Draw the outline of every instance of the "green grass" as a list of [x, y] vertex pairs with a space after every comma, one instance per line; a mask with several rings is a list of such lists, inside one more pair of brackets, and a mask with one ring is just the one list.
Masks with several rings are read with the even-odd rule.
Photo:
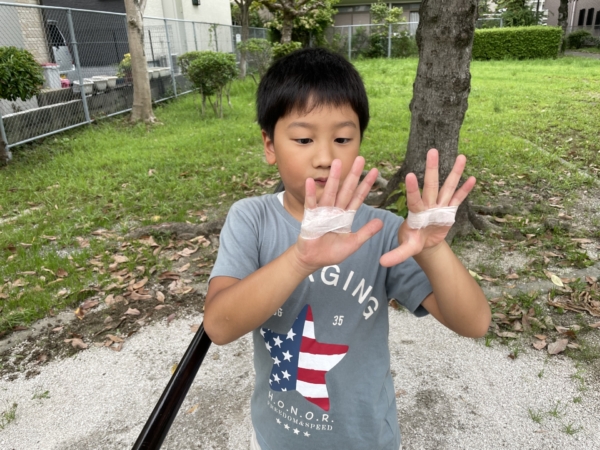
[[0, 414], [0, 430], [2, 430], [9, 424], [16, 419], [16, 415], [17, 403], [13, 403], [10, 407], [1, 413]]
[[[209, 218], [221, 213], [236, 199], [271, 191], [270, 185], [277, 171], [264, 163], [260, 133], [255, 120], [254, 81], [235, 82], [232, 91], [233, 110], [226, 109], [224, 120], [217, 119], [209, 112], [205, 118], [199, 116], [197, 95], [188, 95], [155, 109], [160, 125], [129, 127], [122, 118], [107, 120], [29, 145], [13, 149], [15, 160], [0, 172], [0, 244], [0, 331], [28, 324], [54, 310], [73, 306], [89, 295], [89, 287], [101, 287], [109, 282], [109, 275], [93, 270], [88, 262], [93, 255], [106, 262], [116, 250], [132, 257], [127, 267], [163, 265], [151, 252], [130, 253], [115, 239], [104, 239], [90, 234], [101, 227], [122, 234], [139, 225], [169, 221], [199, 221], [196, 211], [204, 211]], [[561, 157], [595, 177], [600, 166], [600, 142], [597, 138], [597, 125], [600, 121], [600, 61], [576, 58], [545, 61], [472, 62], [472, 90], [460, 140], [460, 151], [469, 156], [468, 172], [481, 180], [473, 197], [478, 202], [490, 197], [498, 198], [509, 189], [529, 193], [560, 194], [568, 205], [591, 181], [558, 162]], [[365, 80], [370, 100], [372, 117], [361, 150], [368, 163], [389, 176], [402, 161], [408, 138], [410, 122], [409, 106], [417, 63], [416, 59], [358, 61], [356, 65]], [[89, 247], [80, 245], [81, 238], [89, 242]], [[59, 277], [61, 268], [69, 275]]]

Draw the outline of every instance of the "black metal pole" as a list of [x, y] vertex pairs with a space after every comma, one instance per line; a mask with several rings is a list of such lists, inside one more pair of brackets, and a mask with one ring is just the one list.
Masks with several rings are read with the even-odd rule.
[[212, 342], [204, 330], [203, 323], [201, 325], [181, 360], [138, 438], [131, 450], [158, 450], [161, 446], [197, 373]]

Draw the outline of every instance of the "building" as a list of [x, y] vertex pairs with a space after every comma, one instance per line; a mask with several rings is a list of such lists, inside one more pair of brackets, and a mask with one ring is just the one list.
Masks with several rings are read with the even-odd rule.
[[[586, 29], [596, 36], [600, 36], [600, 0], [570, 0], [568, 12], [568, 25], [567, 32], [575, 31], [579, 29]], [[545, 4], [548, 11], [548, 25], [554, 26], [558, 26], [558, 9], [560, 4], [560, 0], [545, 0]]]
[[[338, 12], [334, 17], [334, 26], [355, 25], [364, 25], [372, 23], [370, 12], [370, 5], [376, 1], [354, 0], [342, 0], [336, 5]], [[403, 10], [403, 19], [409, 22], [418, 23], [419, 19], [419, 14], [420, 2], [410, 1], [401, 2], [397, 0], [389, 5], [391, 7], [401, 7]]]

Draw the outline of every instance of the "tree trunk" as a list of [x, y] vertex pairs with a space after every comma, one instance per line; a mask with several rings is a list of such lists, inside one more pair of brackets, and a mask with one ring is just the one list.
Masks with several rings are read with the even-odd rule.
[[130, 121], [134, 123], [142, 121], [146, 123], [152, 123], [156, 121], [152, 108], [152, 102], [148, 72], [143, 42], [143, 10], [140, 9], [140, 1], [132, 0], [125, 0], [125, 5], [127, 21], [127, 31], [131, 61], [134, 93], [133, 100], [133, 104]]
[[289, 15], [284, 12], [283, 17], [283, 24], [281, 34], [281, 44], [288, 43], [292, 41], [292, 35], [294, 18], [293, 15]]
[[569, 0], [560, 0], [558, 11], [558, 25], [562, 28], [563, 32], [563, 40], [561, 46], [561, 52], [564, 52], [566, 45], [566, 40], [568, 25], [568, 16]]
[[[249, 38], [249, 10], [250, 4], [252, 0], [241, 0], [238, 4], [240, 9], [241, 21], [241, 41], [246, 42]], [[240, 73], [239, 77], [242, 79], [246, 77], [247, 65], [247, 52], [243, 51], [240, 54]]]
[[[415, 173], [421, 187], [423, 183], [427, 151], [432, 148], [438, 149], [440, 158], [440, 186], [451, 170], [458, 153], [459, 132], [468, 106], [468, 97], [470, 90], [470, 63], [473, 39], [477, 14], [477, 0], [423, 0], [420, 9], [420, 19], [416, 36], [419, 52], [419, 60], [416, 78], [413, 87], [413, 97], [410, 104], [411, 116], [411, 127], [405, 160], [398, 172], [392, 177], [384, 194], [386, 206], [393, 203], [396, 199], [391, 194], [411, 171]], [[449, 239], [458, 234], [463, 235], [473, 230], [469, 220], [468, 203], [464, 202], [457, 215], [456, 222], [449, 235]]]

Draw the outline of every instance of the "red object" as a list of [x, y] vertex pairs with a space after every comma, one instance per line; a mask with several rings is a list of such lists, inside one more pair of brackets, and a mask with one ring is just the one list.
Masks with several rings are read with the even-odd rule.
[[44, 67], [58, 67], [59, 65], [60, 64], [52, 63], [42, 63], [41, 66]]
[[70, 81], [70, 80], [63, 78], [61, 78], [61, 88], [69, 88], [71, 84]]

